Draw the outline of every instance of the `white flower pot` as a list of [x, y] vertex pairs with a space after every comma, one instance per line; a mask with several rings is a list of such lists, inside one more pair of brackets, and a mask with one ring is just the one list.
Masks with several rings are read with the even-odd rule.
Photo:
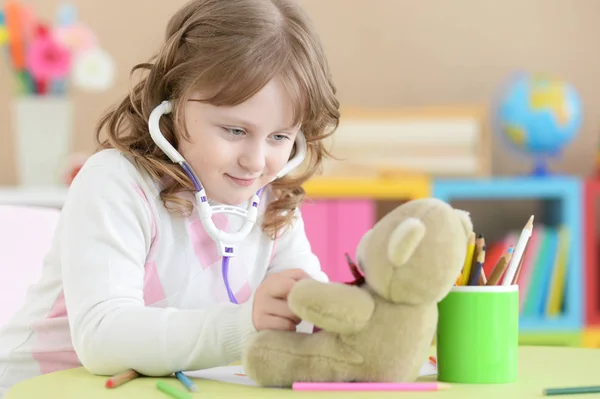
[[16, 99], [13, 105], [14, 140], [16, 151], [16, 161], [18, 181], [19, 186], [35, 187], [64, 185], [61, 178], [66, 158], [69, 153], [72, 137], [73, 113], [72, 102], [69, 98], [45, 96], [29, 96]]

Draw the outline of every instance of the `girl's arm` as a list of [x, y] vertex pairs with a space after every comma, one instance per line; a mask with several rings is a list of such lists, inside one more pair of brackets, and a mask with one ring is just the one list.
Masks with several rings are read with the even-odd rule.
[[[321, 269], [319, 260], [312, 250], [305, 231], [304, 224], [300, 210], [297, 208], [295, 211], [295, 219], [291, 227], [285, 231], [275, 242], [274, 247], [274, 253], [266, 275], [276, 273], [288, 269], [298, 268], [303, 270], [314, 279], [321, 282], [328, 282], [329, 278]], [[314, 326], [307, 320], [303, 320], [296, 328], [296, 332], [310, 333], [314, 331]]]
[[93, 374], [110, 375], [132, 368], [145, 375], [159, 376], [182, 370], [198, 369], [224, 365], [240, 358], [244, 341], [253, 331], [251, 301], [238, 305], [224, 303], [207, 310], [184, 310], [146, 307], [144, 300], [144, 267], [152, 238], [152, 218], [147, 204], [136, 190], [133, 166], [124, 160], [119, 167], [107, 166], [92, 166], [82, 169], [70, 188], [69, 198], [63, 209], [61, 235], [61, 263], [65, 297], [73, 344], [81, 362]]
[[316, 280], [323, 282], [329, 281], [328, 276], [322, 271], [319, 260], [312, 250], [305, 231], [303, 219], [299, 208], [295, 209], [295, 218], [291, 227], [284, 231], [282, 235], [275, 241], [274, 248], [274, 253], [267, 274], [279, 272], [286, 269], [299, 268], [303, 270]]

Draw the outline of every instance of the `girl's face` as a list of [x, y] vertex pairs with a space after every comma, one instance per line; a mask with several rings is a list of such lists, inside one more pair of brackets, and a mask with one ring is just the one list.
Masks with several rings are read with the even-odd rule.
[[[218, 106], [196, 101], [188, 101], [185, 110], [185, 121], [191, 140], [180, 140], [178, 150], [188, 162], [198, 176], [209, 198], [223, 204], [236, 205], [249, 200], [252, 195], [271, 181], [274, 177], [285, 165], [289, 159], [300, 126], [291, 126], [293, 119], [293, 111], [292, 104], [281, 81], [275, 78], [247, 101], [232, 107]], [[202, 99], [202, 92], [192, 93], [191, 99]]]

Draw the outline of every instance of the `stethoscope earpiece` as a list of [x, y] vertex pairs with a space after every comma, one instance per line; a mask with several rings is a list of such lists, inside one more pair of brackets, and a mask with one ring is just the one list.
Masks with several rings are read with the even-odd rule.
[[164, 115], [172, 112], [172, 103], [169, 101], [164, 101], [151, 112], [148, 123], [148, 126], [151, 137], [155, 143], [169, 158], [172, 162], [180, 164], [186, 160], [183, 157], [166, 139], [160, 130], [159, 123], [160, 118]]

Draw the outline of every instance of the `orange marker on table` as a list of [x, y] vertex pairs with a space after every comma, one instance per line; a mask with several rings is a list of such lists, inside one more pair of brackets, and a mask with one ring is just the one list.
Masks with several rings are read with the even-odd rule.
[[110, 378], [106, 381], [105, 388], [115, 388], [128, 382], [140, 376], [140, 374], [134, 370], [131, 369], [116, 375]]

